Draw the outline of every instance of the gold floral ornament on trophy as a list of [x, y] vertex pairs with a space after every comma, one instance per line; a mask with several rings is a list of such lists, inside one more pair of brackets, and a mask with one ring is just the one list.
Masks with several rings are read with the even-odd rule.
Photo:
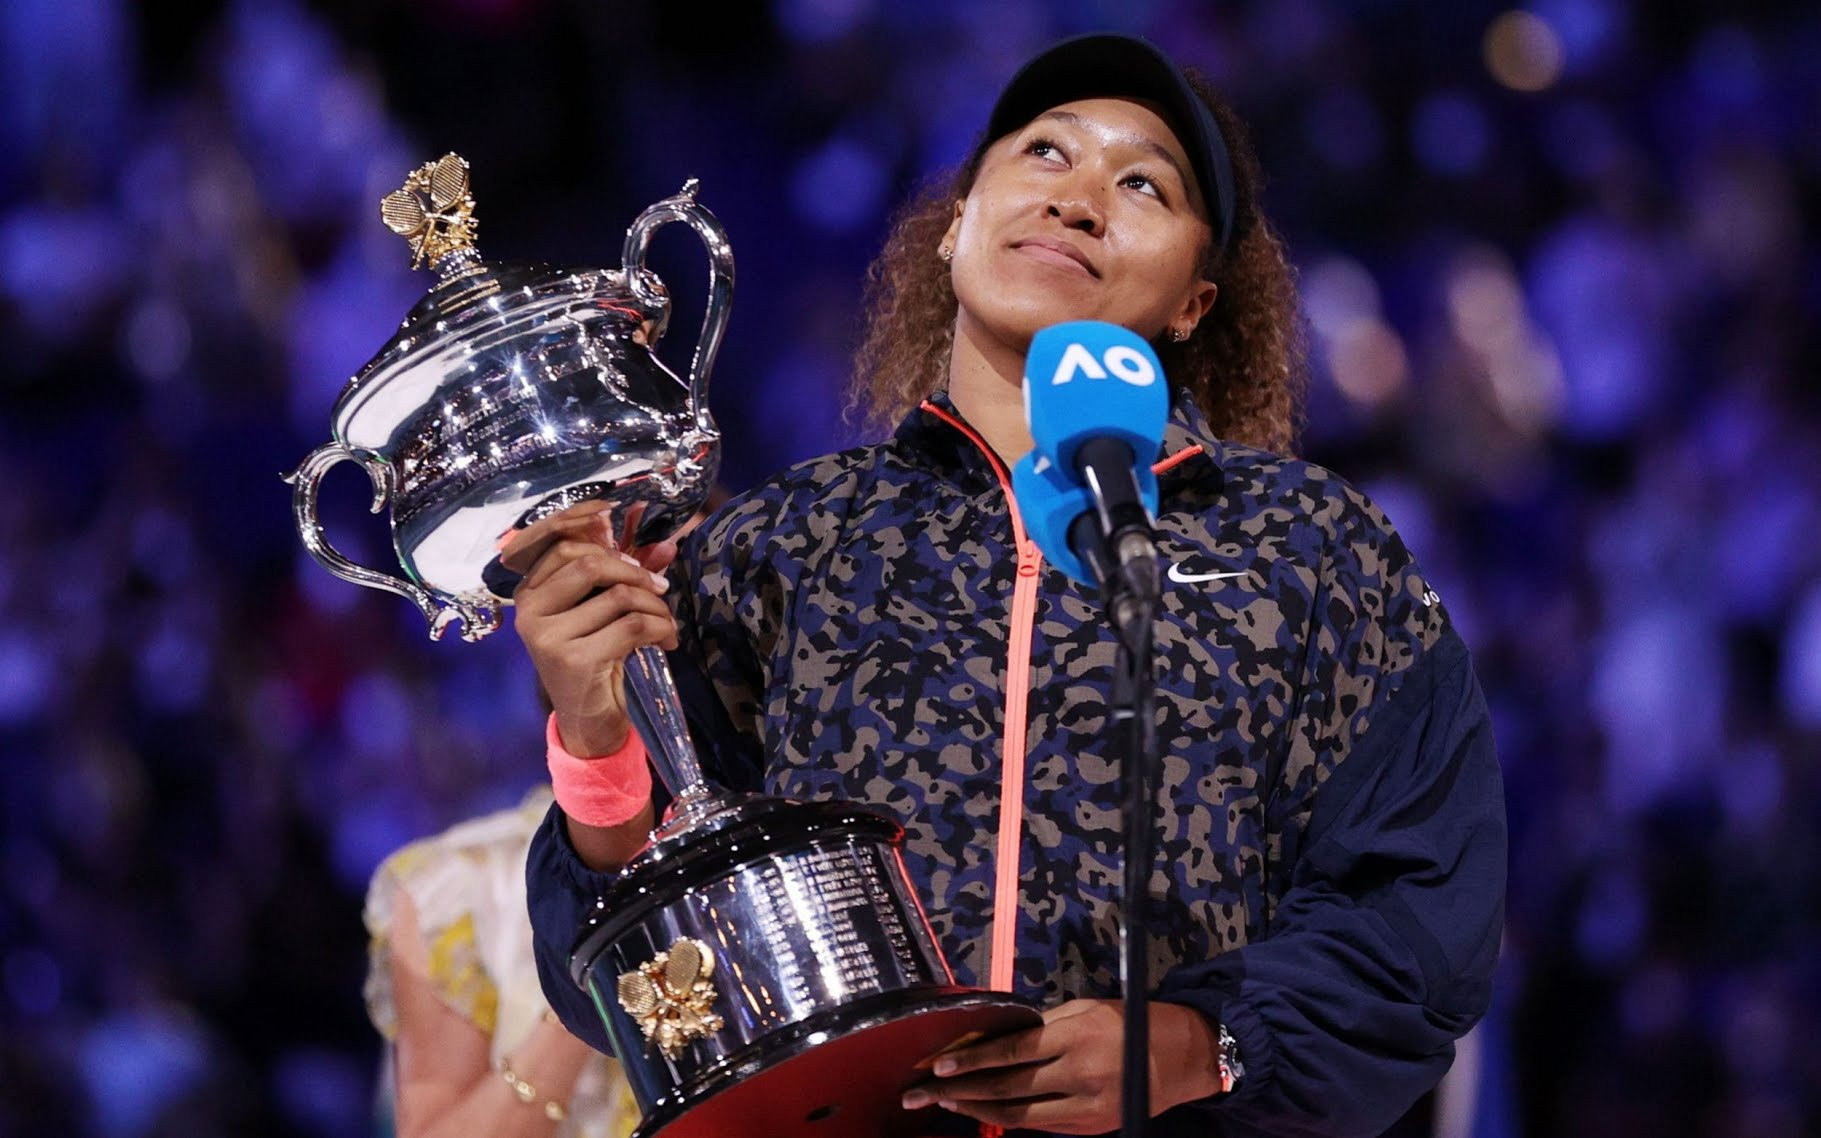
[[475, 202], [469, 191], [469, 163], [453, 151], [434, 162], [424, 164], [410, 174], [402, 188], [381, 200], [381, 217], [388, 228], [409, 240], [413, 253], [412, 269], [417, 269], [427, 262], [434, 265], [449, 254], [473, 250], [478, 220], [474, 216]]
[[686, 936], [635, 970], [620, 974], [617, 986], [619, 1003], [638, 1023], [648, 1043], [654, 1045], [671, 1061], [680, 1057], [688, 1044], [720, 1030], [724, 1021], [710, 1009], [716, 994], [712, 983], [714, 956], [706, 944]]

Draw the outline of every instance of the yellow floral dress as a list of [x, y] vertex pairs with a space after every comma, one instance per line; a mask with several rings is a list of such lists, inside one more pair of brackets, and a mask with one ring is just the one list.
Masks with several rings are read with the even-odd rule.
[[[368, 891], [364, 919], [371, 939], [365, 997], [370, 1017], [390, 1046], [398, 1030], [390, 975], [391, 929], [400, 894], [410, 899], [428, 952], [428, 973], [433, 990], [440, 999], [490, 1038], [490, 1060], [496, 1067], [524, 1041], [548, 1010], [535, 969], [524, 879], [527, 848], [551, 801], [550, 790], [546, 787], [532, 791], [518, 807], [473, 819], [396, 851], [377, 869]], [[556, 1138], [627, 1138], [639, 1122], [639, 1112], [617, 1061], [602, 1055], [592, 1058], [579, 1079]]]

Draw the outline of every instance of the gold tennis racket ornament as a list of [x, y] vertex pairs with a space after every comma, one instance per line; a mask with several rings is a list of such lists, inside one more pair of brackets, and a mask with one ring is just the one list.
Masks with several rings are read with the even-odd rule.
[[654, 1044], [668, 1059], [677, 1059], [689, 1043], [720, 1031], [724, 1021], [710, 1009], [716, 992], [712, 982], [715, 960], [707, 944], [687, 936], [676, 941], [667, 952], [661, 952], [643, 965], [618, 977], [617, 994], [622, 1008], [637, 1021], [648, 1044]]
[[469, 192], [469, 163], [453, 152], [412, 172], [401, 189], [386, 196], [381, 203], [381, 216], [387, 227], [409, 240], [413, 251], [413, 270], [428, 262], [432, 266], [449, 254], [473, 250], [477, 221], [473, 214], [475, 203]]

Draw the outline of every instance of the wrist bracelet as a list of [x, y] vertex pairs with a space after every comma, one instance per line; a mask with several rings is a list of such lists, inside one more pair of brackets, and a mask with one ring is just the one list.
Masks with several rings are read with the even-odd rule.
[[637, 817], [652, 798], [652, 778], [645, 747], [635, 730], [617, 752], [597, 758], [577, 758], [563, 746], [554, 711], [546, 722], [547, 761], [555, 800], [567, 816], [588, 826], [605, 827], [621, 825]]
[[[530, 1105], [535, 1104], [540, 1096], [536, 1088], [515, 1073], [510, 1064], [510, 1059], [502, 1058], [497, 1069], [504, 1081], [511, 1089], [520, 1102]], [[549, 1121], [561, 1123], [566, 1117], [567, 1111], [563, 1104], [555, 1099], [545, 1099], [542, 1106], [542, 1112]]]

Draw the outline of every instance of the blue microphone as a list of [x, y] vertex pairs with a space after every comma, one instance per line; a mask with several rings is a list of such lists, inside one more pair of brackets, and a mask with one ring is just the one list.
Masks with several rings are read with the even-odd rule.
[[1141, 337], [1117, 324], [1078, 320], [1039, 330], [1027, 354], [1024, 379], [1026, 415], [1036, 448], [1013, 468], [1013, 489], [1026, 530], [1050, 562], [1074, 579], [1112, 593], [1135, 591], [1154, 602], [1157, 592], [1153, 518], [1159, 496], [1151, 465], [1160, 450], [1169, 407], [1168, 390], [1157, 355]]

